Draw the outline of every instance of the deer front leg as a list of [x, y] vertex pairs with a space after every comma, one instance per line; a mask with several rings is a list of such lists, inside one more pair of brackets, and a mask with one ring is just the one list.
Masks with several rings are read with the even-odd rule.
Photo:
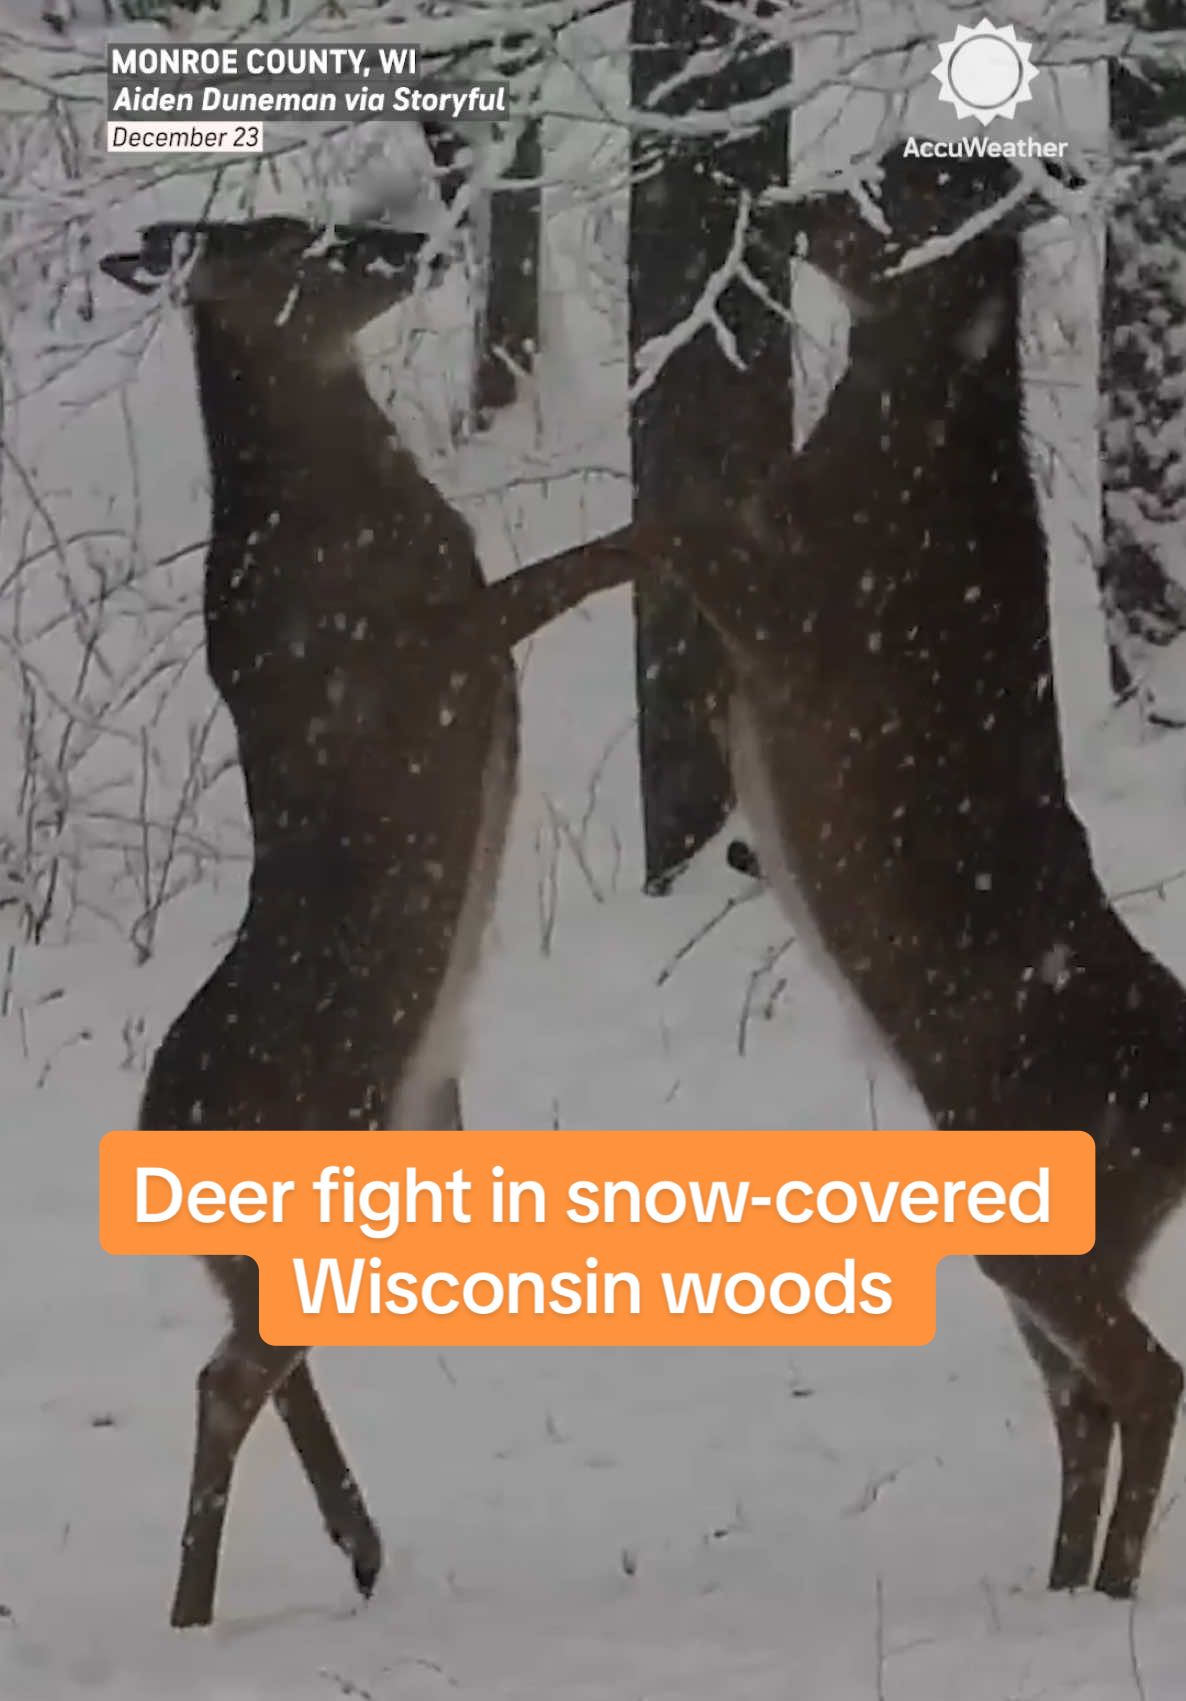
[[408, 617], [426, 636], [448, 647], [459, 663], [481, 659], [493, 652], [505, 653], [594, 594], [625, 585], [646, 569], [651, 556], [647, 544], [654, 541], [654, 532], [632, 525], [606, 537], [527, 566], [460, 599]]
[[311, 1374], [307, 1356], [302, 1356], [274, 1394], [274, 1402], [313, 1491], [330, 1539], [350, 1558], [356, 1586], [363, 1597], [369, 1600], [382, 1565], [382, 1540], [370, 1517], [357, 1482], [346, 1461]]

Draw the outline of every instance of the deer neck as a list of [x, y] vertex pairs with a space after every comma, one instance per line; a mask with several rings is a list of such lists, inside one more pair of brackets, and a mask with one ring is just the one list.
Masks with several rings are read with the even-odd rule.
[[365, 513], [389, 486], [395, 449], [391, 424], [371, 396], [351, 350], [342, 350], [342, 358], [324, 359], [280, 333], [246, 342], [207, 308], [200, 305], [194, 309], [194, 343], [205, 435], [211, 464], [215, 529], [251, 531], [270, 518], [280, 494], [287, 512], [302, 516], [315, 525], [326, 517], [327, 504]]
[[850, 335], [846, 383], [850, 388], [881, 389], [904, 396], [915, 409], [928, 400], [933, 409], [984, 408], [991, 397], [1015, 417], [1022, 381], [1019, 348], [1020, 281], [1003, 265], [999, 276], [986, 276], [984, 265], [972, 262], [960, 267], [958, 258], [950, 263], [952, 273], [914, 295], [902, 287], [896, 307], [885, 314], [855, 317]]

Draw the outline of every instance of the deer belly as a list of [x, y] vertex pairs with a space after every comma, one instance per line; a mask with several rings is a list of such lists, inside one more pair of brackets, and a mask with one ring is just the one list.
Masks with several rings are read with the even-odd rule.
[[389, 1112], [389, 1126], [394, 1129], [439, 1127], [440, 1106], [448, 1103], [451, 1085], [459, 1080], [464, 1060], [467, 1008], [479, 967], [484, 939], [493, 911], [516, 790], [518, 751], [517, 705], [512, 687], [492, 716], [493, 729], [478, 800], [478, 829], [473, 842], [469, 875], [454, 931], [448, 963], [422, 1037], [394, 1093]]
[[871, 1061], [888, 1055], [887, 1044], [840, 970], [820, 931], [796, 874], [791, 847], [781, 826], [759, 723], [741, 692], [734, 693], [729, 711], [729, 744], [730, 766], [738, 802], [755, 838], [760, 865], [783, 912], [794, 929], [797, 944], [840, 996], [852, 1046]]

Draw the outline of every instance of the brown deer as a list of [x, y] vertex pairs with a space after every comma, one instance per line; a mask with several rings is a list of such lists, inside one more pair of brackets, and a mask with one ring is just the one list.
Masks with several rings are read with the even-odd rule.
[[[298, 219], [274, 218], [238, 225], [156, 225], [145, 232], [139, 252], [107, 257], [103, 269], [129, 287], [148, 292], [182, 267], [214, 493], [204, 604], [209, 671], [234, 720], [255, 844], [247, 908], [228, 953], [171, 1027], [153, 1058], [139, 1114], [145, 1129], [460, 1128], [461, 1021], [494, 897], [517, 780], [517, 692], [510, 647], [548, 619], [625, 576], [621, 549], [593, 546], [485, 588], [469, 527], [422, 473], [370, 396], [352, 349], [355, 332], [413, 289], [423, 237], [357, 228], [318, 235]], [[211, 1258], [206, 1264], [231, 1309], [231, 1329], [198, 1378], [196, 1448], [172, 1624], [209, 1623], [235, 1456], [260, 1409], [272, 1397], [310, 1482], [332, 1539], [349, 1555], [360, 1592], [370, 1594], [381, 1564], [381, 1542], [314, 1387], [304, 1347], [271, 1347], [258, 1336], [258, 1273], [251, 1259]]]
[[[770, 401], [730, 427], [751, 432], [754, 478], [723, 515], [689, 468], [684, 537], [667, 559], [723, 635], [736, 671], [731, 740], [737, 788], [757, 835], [759, 859], [788, 905], [805, 912], [827, 955], [915, 1083], [940, 1128], [1085, 1128], [1097, 1141], [1097, 1241], [1083, 1258], [981, 1258], [981, 1268], [1004, 1291], [1047, 1387], [1061, 1456], [1062, 1494], [1049, 1586], [1070, 1589], [1090, 1581], [1113, 1431], [1118, 1432], [1122, 1470], [1094, 1585], [1118, 1598], [1134, 1590], [1171, 1440], [1184, 1376], [1125, 1297], [1144, 1252], [1186, 1188], [1186, 993], [1122, 925], [1099, 886], [1084, 829], [1068, 802], [1052, 673], [1044, 538], [1026, 452], [1018, 339], [1021, 225], [1049, 209], [1005, 160], [936, 163], [894, 151], [869, 180], [885, 228], [878, 232], [845, 194], [803, 208], [807, 255], [846, 290], [854, 313], [848, 370], [803, 454], [770, 454], [787, 430]], [[907, 254], [932, 237], [948, 238], [927, 253]]]

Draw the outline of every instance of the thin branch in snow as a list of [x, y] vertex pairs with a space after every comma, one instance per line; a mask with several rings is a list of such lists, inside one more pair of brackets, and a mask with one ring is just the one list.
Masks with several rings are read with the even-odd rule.
[[551, 957], [559, 908], [559, 885], [558, 874], [560, 837], [555, 819], [549, 819], [550, 833], [546, 834], [543, 824], [537, 825], [534, 844], [537, 867], [537, 908], [540, 952], [543, 957]]
[[594, 872], [588, 854], [585, 835], [576, 829], [565, 813], [545, 794], [543, 800], [551, 821], [557, 845], [562, 841], [567, 847], [582, 876], [591, 895], [598, 904], [604, 904], [606, 894]]
[[875, 1689], [876, 1701], [886, 1701], [886, 1660], [884, 1586], [880, 1572], [876, 1578], [875, 1591]]
[[750, 892], [733, 896], [686, 940], [664, 966], [655, 980], [655, 988], [661, 988], [671, 979], [676, 969], [691, 953], [706, 938], [736, 909], [748, 902], [752, 902], [757, 893]]
[[1148, 1697], [1139, 1656], [1136, 1623], [1139, 1600], [1135, 1596], [1130, 1603], [1127, 1618], [1127, 1632], [1130, 1667], [1135, 1692], [1139, 1701], [1148, 1701]]
[[[769, 979], [774, 968], [796, 941], [794, 935], [790, 935], [779, 944], [768, 949], [761, 963], [750, 973], [739, 1019], [737, 1043], [738, 1056], [745, 1057], [749, 1024], [758, 992], [763, 983]], [[777, 997], [786, 984], [785, 980], [780, 980], [762, 1010], [767, 1020], [771, 1018]]]
[[1186, 869], [1179, 869], [1174, 873], [1148, 884], [1126, 889], [1109, 894], [1109, 901], [1115, 905], [1142, 896], [1155, 895], [1164, 902], [1166, 888], [1186, 878]]
[[877, 1502], [883, 1489], [893, 1485], [901, 1475], [906, 1466], [899, 1465], [881, 1472], [870, 1478], [859, 1496], [843, 1508], [843, 1517], [857, 1517], [872, 1509]]

